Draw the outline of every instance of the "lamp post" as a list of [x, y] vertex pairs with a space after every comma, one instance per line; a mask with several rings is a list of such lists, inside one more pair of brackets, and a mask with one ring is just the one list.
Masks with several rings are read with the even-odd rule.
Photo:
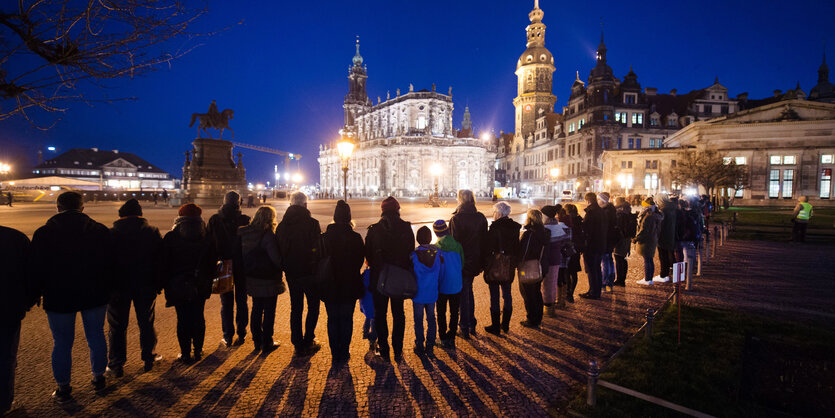
[[441, 164], [435, 163], [430, 166], [430, 173], [433, 177], [434, 181], [434, 193], [430, 200], [433, 206], [436, 207], [440, 206], [439, 197], [439, 178], [442, 173], [442, 169]]
[[551, 178], [553, 181], [553, 203], [556, 204], [557, 202], [557, 179], [559, 175], [560, 170], [556, 167], [554, 167], [550, 169], [550, 174]]
[[347, 203], [347, 175], [349, 168], [348, 163], [350, 158], [353, 151], [354, 145], [347, 136], [343, 138], [337, 145], [338, 153], [340, 158], [342, 162], [343, 180], [343, 198]]

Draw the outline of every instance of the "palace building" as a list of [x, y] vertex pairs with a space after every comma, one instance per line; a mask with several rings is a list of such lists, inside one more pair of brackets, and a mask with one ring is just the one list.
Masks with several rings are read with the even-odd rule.
[[[441, 167], [437, 182], [441, 195], [449, 195], [460, 189], [470, 189], [478, 195], [489, 195], [493, 190], [496, 156], [494, 142], [491, 138], [484, 140], [475, 137], [469, 111], [465, 109], [461, 130], [453, 128], [452, 116], [454, 110], [451, 88], [447, 94], [436, 92], [434, 84], [430, 90], [415, 90], [411, 84], [407, 93], [401, 95], [399, 88], [394, 98], [387, 94], [385, 102], [379, 96], [375, 105], [367, 95], [367, 67], [363, 63], [358, 41], [348, 76], [349, 88], [344, 103], [344, 125], [339, 134], [351, 138], [355, 143], [355, 148], [348, 162], [347, 189], [352, 196], [428, 196], [434, 189], [435, 180], [430, 168], [437, 164]], [[342, 193], [343, 181], [342, 163], [334, 143], [319, 145], [320, 192], [338, 195]]]
[[98, 183], [100, 190], [155, 190], [172, 189], [176, 186], [174, 181], [166, 171], [131, 153], [121, 152], [117, 150], [101, 150], [97, 148], [74, 148], [39, 164], [34, 168], [33, 173], [36, 177], [49, 177], [54, 176]]

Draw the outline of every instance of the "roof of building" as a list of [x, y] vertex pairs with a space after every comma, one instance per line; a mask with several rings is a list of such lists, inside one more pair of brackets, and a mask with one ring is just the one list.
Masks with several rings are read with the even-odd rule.
[[131, 153], [127, 153], [116, 150], [100, 150], [96, 148], [73, 148], [59, 155], [36, 166], [35, 168], [46, 168], [59, 167], [63, 168], [90, 167], [90, 166], [98, 168], [118, 159], [122, 159], [133, 165], [135, 165], [139, 171], [161, 173], [167, 173], [164, 170]]

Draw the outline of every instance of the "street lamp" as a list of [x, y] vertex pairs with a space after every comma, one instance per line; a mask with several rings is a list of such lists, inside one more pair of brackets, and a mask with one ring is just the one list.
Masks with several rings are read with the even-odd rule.
[[435, 207], [440, 206], [439, 197], [439, 178], [442, 173], [442, 168], [440, 164], [435, 163], [430, 166], [430, 173], [434, 179], [434, 195], [430, 200]]
[[347, 175], [349, 168], [348, 163], [354, 148], [354, 144], [350, 140], [348, 137], [344, 137], [341, 141], [337, 143], [337, 147], [339, 156], [342, 162], [343, 180], [343, 198], [347, 203]]
[[560, 171], [558, 167], [554, 167], [550, 169], [550, 175], [554, 183], [553, 188], [553, 199], [555, 205], [557, 201], [557, 179], [559, 175]]

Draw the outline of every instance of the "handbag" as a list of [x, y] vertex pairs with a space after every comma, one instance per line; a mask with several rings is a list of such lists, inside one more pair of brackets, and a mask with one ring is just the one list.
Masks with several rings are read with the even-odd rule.
[[563, 245], [560, 251], [563, 258], [568, 259], [575, 256], [579, 253], [578, 252], [572, 240], [568, 239]]
[[[519, 264], [517, 271], [518, 273], [520, 284], [533, 284], [542, 281], [542, 271], [540, 261], [544, 247], [538, 259], [526, 260]], [[533, 230], [529, 236], [529, 240], [524, 253], [523, 256], [526, 255], [532, 239]]]
[[231, 259], [229, 260], [222, 260], [217, 262], [217, 273], [213, 279], [212, 288], [212, 294], [220, 294], [227, 293], [233, 290], [234, 278], [232, 265], [233, 263]]
[[486, 273], [484, 277], [485, 282], [489, 284], [502, 284], [512, 282], [514, 276], [513, 272], [514, 268], [512, 264], [512, 257], [504, 252], [502, 245], [501, 230], [497, 228], [499, 243], [499, 252], [494, 254]]
[[388, 297], [393, 298], [412, 299], [417, 293], [417, 280], [414, 272], [391, 264], [386, 263], [382, 267], [378, 278], [377, 287], [377, 291], [381, 294]]

